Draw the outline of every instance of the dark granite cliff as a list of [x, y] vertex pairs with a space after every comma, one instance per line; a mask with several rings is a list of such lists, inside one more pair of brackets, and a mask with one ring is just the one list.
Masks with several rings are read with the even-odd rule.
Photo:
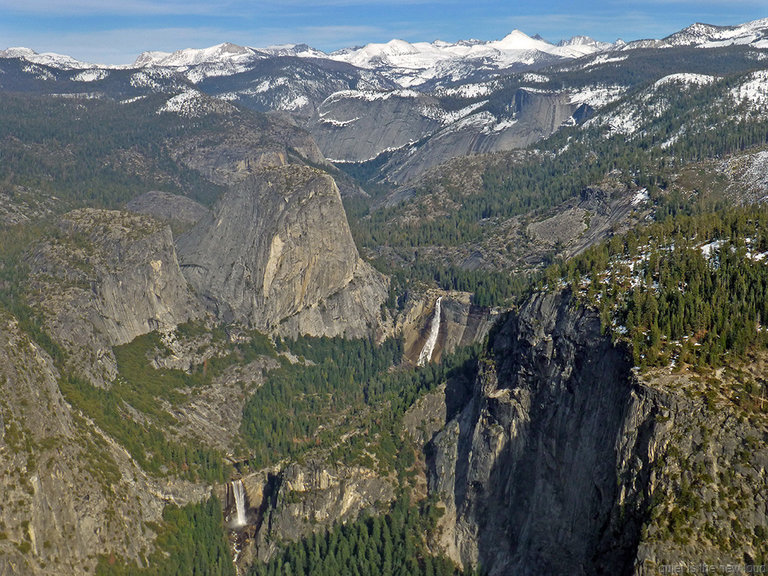
[[[427, 446], [430, 488], [446, 506], [438, 545], [465, 566], [480, 564], [490, 575], [557, 573], [584, 574], [653, 574], [660, 565], [701, 560], [739, 563], [759, 557], [759, 547], [751, 534], [766, 522], [766, 446], [754, 440], [765, 435], [764, 428], [742, 419], [740, 425], [727, 424], [739, 418], [731, 406], [709, 410], [680, 383], [670, 387], [659, 374], [638, 378], [623, 350], [603, 334], [596, 313], [577, 307], [567, 294], [537, 295], [498, 326], [467, 401], [434, 436]], [[723, 491], [714, 480], [723, 469], [732, 469], [731, 489]], [[683, 517], [686, 528], [670, 526], [669, 515]], [[718, 440], [706, 446], [706, 430]], [[728, 490], [737, 490], [742, 499], [734, 499]], [[448, 389], [447, 401], [457, 393]]]

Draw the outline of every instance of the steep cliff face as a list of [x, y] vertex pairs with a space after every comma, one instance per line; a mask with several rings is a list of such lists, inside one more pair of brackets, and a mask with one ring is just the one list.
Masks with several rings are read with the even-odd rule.
[[112, 553], [138, 560], [151, 545], [155, 535], [145, 523], [158, 521], [166, 502], [182, 503], [204, 497], [210, 488], [177, 481], [153, 480], [140, 469], [125, 451], [88, 420], [79, 415], [63, 398], [57, 382], [59, 375], [50, 357], [22, 331], [15, 318], [0, 309], [0, 492], [4, 497], [0, 509], [0, 573], [15, 576], [93, 573], [97, 555]]
[[432, 441], [432, 487], [444, 501], [447, 509], [442, 544], [453, 557], [468, 564], [480, 563], [492, 574], [558, 572], [597, 573], [606, 566], [624, 572], [632, 564], [639, 525], [633, 526], [617, 514], [619, 473], [623, 460], [637, 464], [640, 477], [648, 473], [642, 463], [650, 459], [640, 438], [620, 452], [626, 413], [634, 395], [629, 362], [600, 332], [599, 320], [593, 314], [571, 310], [568, 298], [560, 296], [537, 297], [504, 324], [494, 338], [494, 360], [481, 367], [473, 397], [464, 408]]
[[[312, 534], [329, 528], [336, 522], [351, 522], [364, 512], [374, 512], [385, 507], [395, 499], [394, 478], [383, 478], [373, 470], [358, 466], [345, 466], [312, 459], [302, 463], [291, 463], [282, 468], [266, 470], [242, 478], [247, 502], [247, 526], [240, 531], [238, 547], [239, 551], [237, 565], [244, 570], [256, 560], [268, 560], [278, 549], [280, 543], [297, 541]], [[235, 514], [235, 503], [229, 490], [222, 490], [222, 501], [226, 503], [230, 520]]]
[[573, 123], [573, 116], [580, 116], [580, 107], [571, 103], [569, 94], [551, 93], [520, 89], [515, 94], [503, 116], [496, 117], [486, 112], [474, 114], [436, 130], [422, 143], [411, 149], [396, 153], [384, 169], [387, 179], [396, 183], [406, 183], [411, 182], [429, 170], [455, 157], [524, 148], [554, 133], [565, 124]]
[[528, 89], [520, 89], [515, 93], [514, 108], [515, 117], [520, 125], [517, 130], [507, 134], [513, 134], [518, 140], [523, 140], [528, 144], [550, 135], [566, 123], [573, 123], [573, 117], [583, 118], [587, 111], [578, 105], [571, 102], [571, 95], [567, 93], [556, 93], [540, 92]]
[[[455, 559], [469, 565], [481, 564], [490, 574], [582, 573], [655, 574], [664, 565], [705, 561], [739, 563], [761, 561], [759, 538], [765, 522], [768, 488], [765, 471], [767, 459], [765, 416], [741, 414], [725, 399], [702, 401], [699, 381], [688, 373], [673, 378], [668, 373], [637, 376], [622, 350], [602, 334], [597, 314], [575, 306], [566, 294], [538, 295], [500, 325], [492, 340], [492, 356], [482, 363], [473, 390], [458, 411], [432, 410], [436, 418], [445, 413], [449, 419], [427, 446], [431, 488], [446, 506], [439, 545]], [[446, 405], [456, 393], [445, 391]]]
[[145, 216], [114, 211], [84, 209], [67, 214], [62, 220], [57, 233], [41, 245], [30, 258], [31, 273], [30, 298], [37, 309], [43, 311], [48, 327], [56, 341], [72, 354], [73, 369], [97, 382], [112, 379], [115, 374], [115, 363], [111, 348], [153, 330], [171, 327], [202, 315], [204, 310], [191, 292], [180, 270], [170, 229], [165, 225]]
[[441, 111], [439, 104], [434, 98], [412, 92], [378, 94], [359, 92], [341, 92], [331, 96], [319, 106], [317, 118], [309, 124], [309, 129], [326, 157], [343, 162], [364, 162], [374, 158], [387, 151], [406, 147], [439, 129], [442, 124], [437, 116]]
[[[433, 324], [437, 322], [437, 337], [430, 360], [438, 362], [443, 354], [452, 352], [458, 347], [467, 346], [477, 342], [482, 342], [495, 322], [498, 318], [498, 312], [490, 309], [472, 305], [470, 293], [451, 291], [429, 291], [421, 296], [409, 299], [407, 305], [397, 319], [395, 328], [404, 338], [405, 358], [415, 365], [423, 351]], [[441, 299], [439, 314], [436, 304], [437, 298]]]
[[495, 114], [482, 109], [447, 110], [437, 99], [408, 92], [377, 95], [353, 92], [333, 95], [320, 106], [318, 116], [308, 127], [326, 157], [343, 162], [365, 162], [387, 152], [391, 156], [380, 172], [390, 181], [399, 184], [413, 181], [430, 169], [459, 156], [523, 148], [552, 134], [565, 124], [574, 123], [574, 116], [582, 118], [587, 111], [572, 102], [570, 94], [520, 89], [502, 112]]
[[244, 321], [262, 330], [293, 334], [362, 336], [375, 330], [381, 323], [380, 306], [386, 296], [385, 279], [361, 260], [349, 230], [338, 189], [330, 176], [316, 169], [297, 166], [264, 169], [225, 195], [210, 214], [178, 241], [183, 271], [200, 296], [226, 321]]

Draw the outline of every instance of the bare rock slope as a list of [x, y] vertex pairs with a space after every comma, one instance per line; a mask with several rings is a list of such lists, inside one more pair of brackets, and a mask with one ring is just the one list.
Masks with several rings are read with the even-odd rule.
[[44, 242], [31, 257], [31, 302], [44, 314], [48, 328], [56, 341], [71, 353], [72, 369], [96, 382], [108, 381], [115, 376], [115, 362], [111, 347], [129, 342], [138, 336], [157, 329], [168, 328], [200, 316], [205, 312], [190, 290], [179, 268], [170, 227], [146, 216], [106, 210], [84, 209], [66, 214], [56, 234]]
[[0, 308], [0, 492], [3, 496], [0, 516], [0, 574], [14, 576], [66, 574], [77, 575], [94, 573], [97, 556], [113, 554], [139, 560], [156, 536], [146, 523], [159, 521], [166, 502], [185, 503], [203, 498], [211, 489], [206, 486], [196, 486], [184, 481], [150, 478], [118, 444], [66, 402], [57, 382], [61, 377], [49, 355], [26, 335], [14, 317]]
[[380, 305], [386, 297], [386, 280], [360, 258], [350, 232], [337, 186], [329, 175], [317, 169], [295, 165], [263, 169], [227, 193], [207, 216], [177, 241], [183, 272], [197, 292], [224, 321], [241, 321], [263, 330], [291, 334], [365, 336], [381, 324]]

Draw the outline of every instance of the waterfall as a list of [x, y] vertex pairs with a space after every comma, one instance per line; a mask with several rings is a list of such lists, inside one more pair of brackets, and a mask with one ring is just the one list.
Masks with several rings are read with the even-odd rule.
[[429, 335], [425, 344], [419, 356], [418, 363], [417, 361], [418, 366], [424, 366], [430, 361], [436, 345], [440, 327], [441, 305], [442, 295], [436, 301], [434, 314], [432, 318]]
[[247, 524], [246, 515], [246, 496], [244, 486], [241, 480], [231, 481], [232, 491], [234, 498], [236, 511], [235, 522], [235, 527], [242, 527]]

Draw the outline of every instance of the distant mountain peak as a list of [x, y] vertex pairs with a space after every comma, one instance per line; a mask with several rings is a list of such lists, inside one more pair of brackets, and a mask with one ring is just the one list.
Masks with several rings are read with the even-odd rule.
[[499, 41], [491, 43], [497, 48], [512, 50], [529, 50], [542, 49], [542, 47], [551, 47], [552, 45], [544, 40], [531, 37], [520, 30], [516, 29]]
[[258, 54], [256, 50], [229, 42], [225, 42], [211, 47], [199, 49], [187, 48], [170, 53], [155, 51], [142, 53], [134, 63], [134, 67], [161, 66], [180, 67], [191, 66], [208, 63], [221, 63], [251, 59]]
[[95, 65], [79, 61], [69, 56], [53, 53], [38, 53], [30, 48], [22, 47], [13, 47], [0, 51], [0, 58], [19, 58], [34, 63], [53, 67], [65, 70], [72, 70], [93, 68]]
[[31, 56], [35, 56], [39, 55], [33, 50], [25, 47], [10, 47], [5, 50], [0, 51], [0, 58], [25, 58]]
[[133, 65], [135, 67], [144, 67], [156, 64], [160, 62], [172, 54], [168, 52], [156, 51], [145, 51], [138, 56]]
[[562, 40], [558, 42], [557, 46], [563, 47], [564, 46], [591, 45], [595, 45], [598, 43], [594, 39], [588, 36], [582, 35], [572, 36], [569, 40]]
[[[620, 40], [613, 44], [599, 41], [584, 35], [577, 35], [554, 44], [537, 35], [530, 36], [517, 28], [502, 38], [490, 41], [476, 40], [417, 42], [397, 39], [338, 50], [328, 54], [302, 43], [256, 48], [226, 42], [205, 48], [188, 48], [172, 52], [148, 51], [141, 54], [131, 66], [98, 66], [81, 62], [69, 57], [56, 54], [39, 54], [29, 48], [15, 47], [0, 52], [0, 58], [17, 58], [34, 64], [64, 71], [98, 71], [104, 75], [71, 76], [79, 82], [86, 78], [105, 79], [107, 69], [124, 68], [153, 69], [140, 71], [144, 74], [180, 74], [194, 85], [208, 78], [233, 76], [253, 70], [272, 58], [304, 58], [315, 62], [296, 63], [297, 67], [318, 65], [320, 60], [333, 61], [331, 75], [339, 73], [339, 62], [367, 71], [361, 75], [367, 88], [409, 88], [458, 82], [498, 72], [527, 71], [569, 60], [609, 51], [642, 48], [667, 48], [671, 46], [692, 46], [706, 48], [744, 44], [757, 49], [768, 49], [768, 18], [734, 26], [718, 26], [698, 22], [662, 40], [638, 40], [627, 44]], [[247, 98], [262, 99], [261, 94], [278, 86], [286, 86], [294, 82], [289, 77], [261, 79]], [[289, 94], [286, 87], [284, 108], [294, 102], [304, 102], [302, 91]], [[39, 78], [55, 80], [52, 70], [30, 70], [23, 71]], [[141, 75], [131, 80], [140, 84], [153, 81]], [[226, 94], [232, 98], [240, 98], [235, 92]], [[283, 62], [279, 66], [292, 66], [291, 62]]]
[[716, 47], [732, 45], [751, 45], [758, 48], [768, 48], [768, 17], [735, 26], [719, 26], [698, 22], [691, 25], [663, 39], [663, 41], [671, 45], [680, 46], [688, 45], [702, 47]]

